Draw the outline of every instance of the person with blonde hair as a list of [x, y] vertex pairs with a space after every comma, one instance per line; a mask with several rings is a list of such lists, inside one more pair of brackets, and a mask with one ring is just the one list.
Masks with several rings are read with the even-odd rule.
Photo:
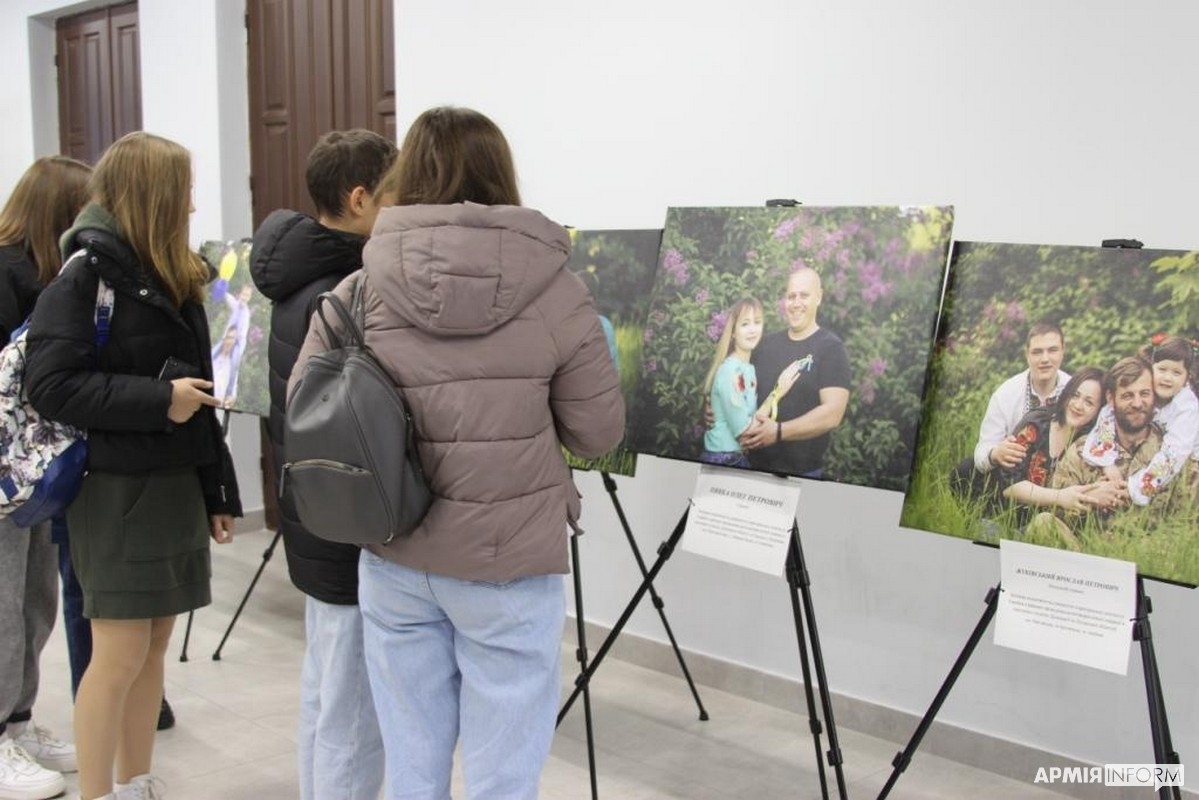
[[704, 435], [704, 447], [699, 460], [704, 463], [749, 468], [750, 462], [737, 439], [752, 422], [757, 405], [757, 373], [750, 360], [750, 355], [762, 338], [764, 322], [762, 304], [757, 298], [745, 297], [734, 304], [726, 313], [713, 360], [704, 382], [704, 394], [712, 419]]
[[[385, 748], [388, 798], [449, 798], [453, 753], [459, 740], [467, 797], [534, 799], [553, 736], [559, 699], [561, 639], [565, 612], [563, 576], [568, 570], [568, 531], [580, 517], [579, 497], [560, 447], [586, 458], [599, 457], [618, 444], [624, 432], [624, 406], [619, 380], [593, 301], [580, 280], [565, 268], [571, 250], [566, 230], [536, 211], [521, 207], [509, 144], [493, 121], [471, 109], [441, 107], [425, 111], [412, 123], [385, 184], [395, 185], [398, 205], [381, 210], [363, 253], [364, 267], [341, 282], [334, 291], [346, 306], [359, 286], [365, 295], [365, 342], [411, 408], [416, 445], [434, 497], [427, 515], [411, 535], [365, 549], [359, 565], [359, 593], [367, 669]], [[289, 388], [293, 390], [309, 358], [331, 347], [323, 324], [313, 324], [297, 360]]]
[[[62, 772], [75, 771], [75, 748], [32, 721], [32, 711], [39, 687], [39, 661], [57, 613], [57, 554], [49, 522], [21, 531], [6, 517], [0, 517], [0, 797], [50, 798], [65, 790]], [[40, 158], [24, 172], [0, 213], [0, 344], [7, 342], [14, 331], [26, 321], [43, 289], [58, 274], [62, 264], [57, 238], [67, 229], [88, 198], [86, 187], [91, 167], [62, 155]]]
[[[87, 430], [88, 468], [80, 494], [67, 511], [73, 564], [84, 593], [84, 615], [91, 620], [94, 651], [75, 698], [75, 729], [81, 798], [133, 799], [162, 798], [159, 782], [150, 775], [155, 730], [163, 693], [164, 657], [176, 616], [211, 602], [209, 537], [223, 543], [232, 538], [233, 517], [241, 513], [233, 467], [214, 412], [209, 329], [201, 298], [208, 271], [188, 245], [192, 170], [190, 153], [177, 142], [139, 131], [122, 137], [103, 154], [89, 181], [90, 201], [62, 240], [63, 252], [87, 252], [43, 292], [30, 323], [26, 379], [30, 402], [43, 416]], [[95, 303], [101, 279], [115, 294], [107, 343], [95, 342]]]

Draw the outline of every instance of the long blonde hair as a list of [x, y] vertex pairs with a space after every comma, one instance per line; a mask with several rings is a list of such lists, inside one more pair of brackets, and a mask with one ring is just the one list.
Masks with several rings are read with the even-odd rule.
[[145, 132], [133, 132], [117, 140], [103, 154], [89, 182], [92, 200], [115, 216], [122, 236], [139, 258], [143, 267], [156, 274], [176, 306], [188, 299], [200, 300], [208, 272], [198, 255], [188, 247], [189, 221], [191, 210], [192, 170], [190, 152], [176, 142]]
[[65, 156], [51, 156], [38, 159], [23, 174], [0, 212], [0, 245], [16, 245], [23, 248], [37, 268], [39, 282], [45, 287], [58, 273], [63, 265], [58, 239], [68, 228], [87, 200], [87, 184], [91, 169], [87, 164]]
[[744, 313], [754, 311], [761, 317], [763, 313], [763, 307], [760, 301], [752, 297], [745, 297], [735, 303], [729, 311], [721, 334], [716, 346], [715, 354], [704, 384], [704, 396], [707, 397], [711, 391], [718, 369], [734, 349], [733, 333], [737, 323]]

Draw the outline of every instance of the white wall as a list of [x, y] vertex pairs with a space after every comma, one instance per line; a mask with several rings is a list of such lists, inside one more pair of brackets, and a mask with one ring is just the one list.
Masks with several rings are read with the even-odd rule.
[[[1199, 8], [1186, 0], [1140, 2], [924, 0], [899, 4], [861, 0], [747, 0], [737, 3], [689, 0], [489, 3], [478, 0], [398, 0], [396, 17], [399, 129], [430, 104], [451, 103], [476, 107], [496, 118], [514, 147], [526, 202], [565, 223], [586, 228], [660, 228], [669, 205], [758, 205], [770, 197], [794, 197], [810, 204], [953, 203], [958, 239], [1096, 245], [1103, 238], [1136, 236], [1154, 247], [1199, 247], [1192, 195], [1199, 176], [1192, 35], [1199, 27]], [[956, 540], [898, 528], [900, 494], [805, 482], [800, 519], [830, 683], [836, 691], [922, 714], [981, 613], [986, 589], [998, 581], [998, 552]], [[1124, 679], [983, 644], [938, 719], [1096, 763], [1153, 760], [1138, 656]], [[682, 646], [785, 675], [800, 675], [786, 584], [680, 553], [667, 564], [657, 585]], [[1195, 593], [1150, 583], [1156, 644], [1175, 744], [1184, 757], [1199, 752], [1199, 650], [1194, 635]], [[611, 625], [637, 585], [637, 571], [598, 478], [580, 478], [585, 501], [583, 553], [586, 617]], [[649, 560], [683, 511], [696, 467], [642, 456], [635, 480], [617, 479], [631, 524]], [[647, 605], [635, 614], [629, 630], [664, 641], [656, 615]]]
[[[1156, 247], [1198, 247], [1191, 196], [1199, 178], [1192, 38], [1199, 12], [1188, 0], [1070, 2], [1066, 0], [916, 0], [903, 4], [854, 0], [682, 0], [589, 2], [541, 0], [496, 5], [478, 0], [396, 0], [397, 91], [400, 129], [429, 104], [472, 105], [492, 115], [508, 134], [516, 154], [526, 201], [565, 223], [587, 228], [658, 228], [669, 205], [757, 205], [768, 197], [793, 196], [809, 204], [954, 203], [958, 239], [1084, 244], [1133, 235]], [[964, 542], [898, 528], [899, 494], [805, 482], [800, 517], [830, 684], [835, 691], [922, 713], [982, 611], [985, 590], [999, 579], [997, 553]], [[188, 145], [197, 163], [194, 239], [239, 237], [249, 230], [244, 67], [241, 0], [141, 0], [144, 125]], [[1139, 661], [1121, 678], [982, 645], [938, 719], [1093, 762], [1152, 761]], [[787, 676], [799, 676], [786, 584], [678, 552], [657, 583], [682, 646]], [[6, 0], [0, 7], [0, 103], [0, 187], [10, 186], [33, 157], [56, 150], [52, 25], [31, 16], [58, 14], [56, 0]], [[1191, 591], [1151, 584], [1157, 649], [1176, 748], [1185, 756], [1199, 752], [1199, 647], [1192, 635], [1196, 598]], [[637, 584], [635, 566], [597, 477], [584, 474], [586, 613], [594, 622], [613, 623]], [[696, 467], [643, 456], [636, 479], [617, 479], [628, 516], [648, 559], [683, 511]], [[252, 430], [234, 430], [247, 504], [254, 505]], [[656, 615], [642, 608], [629, 630], [662, 640]]]
[[[208, 0], [204, 2], [183, 2], [179, 0], [139, 0], [139, 28], [144, 129], [176, 140], [191, 150], [194, 164], [196, 212], [192, 219], [192, 240], [196, 244], [205, 239], [246, 237], [252, 232], [248, 185], [249, 166], [248, 95], [243, 0]], [[59, 0], [6, 0], [0, 7], [0, 75], [0, 108], [5, 108], [5, 123], [0, 129], [0, 191], [5, 194], [34, 157], [59, 152], [56, 73], [54, 67], [54, 18], [110, 4], [104, 0], [70, 3]]]
[[[208, 0], [200, 3], [177, 0], [139, 0], [139, 35], [144, 129], [176, 140], [191, 150], [195, 175], [195, 212], [190, 223], [193, 246], [207, 239], [233, 239], [251, 235], [252, 225], [248, 178], [250, 171], [246, 37], [243, 0]], [[68, 3], [58, 0], [6, 0], [0, 7], [0, 75], [0, 107], [5, 109], [5, 124], [0, 127], [0, 195], [4, 197], [33, 158], [59, 152], [54, 19], [112, 3], [102, 0]], [[232, 441], [240, 474], [243, 501], [247, 509], [262, 507], [261, 486], [258, 477], [258, 438], [255, 424], [234, 414]]]

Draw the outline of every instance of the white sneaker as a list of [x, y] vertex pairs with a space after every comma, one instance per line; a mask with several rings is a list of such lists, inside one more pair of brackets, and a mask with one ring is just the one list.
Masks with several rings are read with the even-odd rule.
[[6, 734], [0, 738], [0, 800], [47, 800], [65, 793], [66, 783], [61, 773], [46, 769], [33, 760], [28, 753]]
[[73, 744], [56, 738], [46, 729], [30, 721], [23, 723], [9, 723], [9, 731], [14, 741], [39, 764], [47, 769], [63, 773], [71, 773], [77, 771], [76, 749]]
[[114, 800], [165, 800], [165, 786], [161, 780], [147, 773], [133, 778], [126, 784], [114, 784]]

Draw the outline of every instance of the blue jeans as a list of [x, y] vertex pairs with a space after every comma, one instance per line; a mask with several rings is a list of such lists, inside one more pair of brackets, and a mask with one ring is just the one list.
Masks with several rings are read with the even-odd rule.
[[329, 604], [307, 597], [306, 602], [306, 650], [301, 679], [300, 715], [297, 751], [301, 800], [376, 800], [383, 781], [384, 759], [383, 745], [369, 686], [363, 649], [362, 619], [358, 606]]
[[364, 550], [360, 563], [359, 597], [363, 616], [367, 665], [387, 752], [387, 800], [443, 800], [450, 797], [452, 756], [460, 736], [466, 794], [472, 800], [537, 798], [540, 774], [548, 756], [555, 729], [560, 679], [560, 647], [565, 615], [564, 583], [561, 575], [532, 576], [500, 584], [467, 581], [420, 572], [385, 561]]

